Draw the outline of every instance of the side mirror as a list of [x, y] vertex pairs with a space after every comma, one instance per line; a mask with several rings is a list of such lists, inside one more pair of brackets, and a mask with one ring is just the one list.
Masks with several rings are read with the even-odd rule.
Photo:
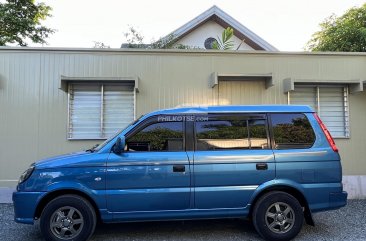
[[115, 144], [114, 145], [112, 149], [112, 150], [115, 154], [119, 155], [124, 151], [125, 143], [125, 138], [123, 137], [118, 137]]

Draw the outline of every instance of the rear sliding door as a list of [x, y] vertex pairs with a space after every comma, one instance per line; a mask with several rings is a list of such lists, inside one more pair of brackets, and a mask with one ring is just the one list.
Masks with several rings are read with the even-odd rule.
[[273, 153], [269, 144], [267, 119], [265, 114], [209, 114], [206, 116], [197, 116], [194, 126], [195, 145], [194, 160], [194, 172], [193, 176], [194, 184], [195, 208], [200, 209], [233, 208], [242, 208], [246, 206], [256, 188], [261, 184], [275, 178], [275, 165]]

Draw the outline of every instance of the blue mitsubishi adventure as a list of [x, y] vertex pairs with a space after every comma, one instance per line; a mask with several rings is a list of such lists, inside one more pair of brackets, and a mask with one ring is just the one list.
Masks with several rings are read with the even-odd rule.
[[312, 213], [340, 208], [346, 205], [347, 195], [342, 186], [342, 169], [338, 150], [328, 130], [313, 110], [307, 106], [274, 105], [270, 106], [224, 106], [181, 108], [169, 109], [153, 112], [142, 117], [98, 146], [85, 151], [51, 158], [35, 162], [21, 175], [17, 189], [13, 194], [15, 222], [33, 224], [35, 220], [39, 220], [41, 231], [45, 239], [54, 241], [67, 240], [79, 241], [90, 239], [98, 220], [106, 223], [136, 221], [218, 218], [249, 218], [260, 235], [267, 240], [290, 240], [298, 234], [304, 222], [313, 225]]

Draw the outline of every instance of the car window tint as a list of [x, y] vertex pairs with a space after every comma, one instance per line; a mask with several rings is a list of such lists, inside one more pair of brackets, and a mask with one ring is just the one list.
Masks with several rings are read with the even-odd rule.
[[196, 122], [197, 150], [207, 150], [230, 149], [249, 149], [249, 145], [247, 125], [247, 121], [233, 120], [212, 120], [214, 121]]
[[315, 135], [310, 123], [306, 116], [303, 114], [272, 114], [271, 117], [275, 145], [276, 149], [288, 149], [309, 148], [312, 146], [315, 140]]
[[127, 151], [183, 151], [183, 122], [160, 122], [158, 123], [154, 123], [150, 125], [139, 131], [139, 132], [128, 138], [127, 142]]
[[237, 149], [263, 149], [268, 148], [267, 139], [267, 134], [265, 124], [265, 120], [247, 120], [247, 118], [234, 117], [220, 117], [215, 119], [211, 118], [207, 121], [196, 121], [195, 125], [196, 133], [196, 150], [214, 150]]
[[267, 149], [268, 147], [267, 131], [266, 129], [265, 120], [248, 120], [249, 125], [249, 129], [250, 145], [251, 149]]

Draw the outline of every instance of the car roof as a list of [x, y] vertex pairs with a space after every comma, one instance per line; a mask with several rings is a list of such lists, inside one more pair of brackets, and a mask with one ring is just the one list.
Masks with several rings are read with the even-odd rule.
[[311, 113], [315, 111], [309, 106], [303, 105], [223, 105], [221, 106], [201, 106], [183, 107], [168, 109], [164, 109], [156, 111], [150, 113], [145, 117], [149, 116], [163, 114], [192, 114], [201, 113], [199, 114], [208, 113], [228, 113], [226, 112], [234, 113], [232, 112], [241, 113], [284, 113], [288, 112], [305, 113]]

